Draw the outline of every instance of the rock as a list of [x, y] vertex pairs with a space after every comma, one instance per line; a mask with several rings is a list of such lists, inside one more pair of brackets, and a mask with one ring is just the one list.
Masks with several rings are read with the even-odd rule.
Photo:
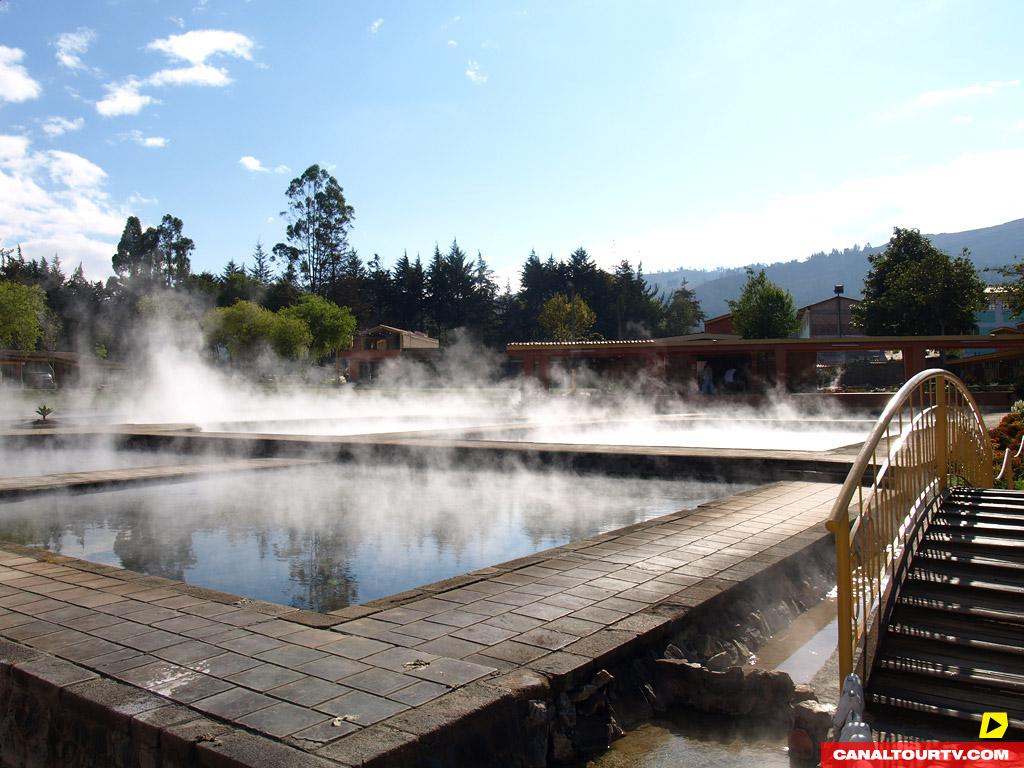
[[794, 728], [790, 732], [788, 738], [788, 746], [790, 757], [805, 761], [817, 760], [818, 754], [815, 750], [815, 746], [809, 734], [802, 729]]
[[558, 702], [558, 716], [559, 720], [565, 727], [570, 728], [575, 726], [577, 716], [575, 707], [569, 698], [567, 694], [563, 692], [559, 695]]
[[604, 687], [614, 681], [614, 677], [604, 669], [597, 672], [591, 682], [592, 685], [599, 689]]
[[799, 684], [794, 687], [792, 702], [795, 704], [804, 701], [817, 701], [817, 695], [811, 686], [806, 684]]
[[571, 696], [572, 702], [581, 703], [591, 698], [595, 694], [597, 693], [597, 688], [591, 684], [587, 684], [575, 691]]
[[565, 763], [572, 761], [576, 758], [576, 753], [571, 740], [561, 732], [554, 731], [552, 741], [552, 756], [556, 762]]
[[664, 712], [666, 708], [656, 694], [651, 684], [646, 683], [641, 686], [641, 691], [653, 710], [657, 712]]
[[528, 705], [527, 721], [529, 725], [535, 726], [547, 723], [548, 710], [545, 702], [537, 700], [531, 700]]
[[729, 654], [723, 651], [710, 657], [706, 663], [707, 668], [716, 671], [721, 671], [726, 669], [732, 664], [732, 660]]
[[810, 738], [816, 750], [826, 738], [831, 728], [835, 710], [834, 706], [811, 700], [807, 700], [797, 703], [793, 708], [793, 728], [803, 730]]
[[664, 657], [670, 659], [677, 659], [684, 660], [687, 658], [676, 645], [669, 643], [665, 650]]

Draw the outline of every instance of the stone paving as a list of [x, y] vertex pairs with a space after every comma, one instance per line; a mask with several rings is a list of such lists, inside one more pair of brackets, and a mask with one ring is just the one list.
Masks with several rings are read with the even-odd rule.
[[76, 683], [102, 676], [146, 690], [188, 709], [199, 719], [217, 721], [273, 739], [329, 760], [352, 766], [414, 740], [456, 716], [468, 698], [457, 694], [481, 683], [507, 689], [584, 674], [691, 609], [825, 536], [822, 524], [840, 487], [830, 483], [778, 482], [703, 505], [384, 599], [324, 615], [240, 598], [206, 589], [14, 545], [0, 545], [0, 637], [74, 663], [77, 675], [64, 671], [56, 677]]
[[213, 463], [148, 466], [31, 476], [0, 478], [0, 500], [58, 491], [83, 491], [115, 486], [120, 487], [131, 485], [189, 479], [219, 474], [258, 470], [285, 468], [323, 462], [317, 459], [281, 458], [249, 458], [245, 459], [220, 461]]

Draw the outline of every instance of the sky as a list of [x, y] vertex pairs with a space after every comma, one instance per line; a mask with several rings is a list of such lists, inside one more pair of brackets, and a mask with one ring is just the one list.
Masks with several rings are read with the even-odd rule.
[[886, 241], [895, 225], [938, 233], [993, 225], [1024, 217], [1024, 61], [1019, 42], [1024, 2], [937, 0], [872, 1], [574, 2], [364, 2], [331, 0], [0, 0], [0, 247], [21, 245], [26, 257], [58, 256], [69, 269], [81, 262], [89, 279], [105, 279], [127, 215], [138, 215], [146, 227], [171, 212], [196, 242], [192, 271], [221, 271], [229, 259], [249, 262], [257, 240], [269, 248], [284, 238], [287, 183], [315, 162], [336, 176], [356, 214], [350, 241], [366, 261], [378, 253], [385, 265], [457, 242], [473, 256], [480, 251], [503, 283], [513, 284], [530, 250], [562, 259], [581, 244], [606, 269], [625, 259], [651, 273], [680, 267], [709, 268], [804, 258], [813, 252]]

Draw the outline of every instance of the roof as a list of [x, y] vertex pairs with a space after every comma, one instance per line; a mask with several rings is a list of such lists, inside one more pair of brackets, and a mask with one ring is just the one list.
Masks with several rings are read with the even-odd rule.
[[[820, 306], [827, 308], [831, 305], [834, 305], [836, 301], [836, 297], [833, 296], [805, 306], [798, 309], [797, 312], [799, 314]], [[860, 300], [851, 298], [846, 296], [839, 296], [840, 302], [850, 304], [861, 304]]]
[[357, 336], [368, 335], [374, 332], [384, 331], [426, 339], [434, 340], [423, 332], [407, 330], [383, 324], [379, 324], [356, 333]]

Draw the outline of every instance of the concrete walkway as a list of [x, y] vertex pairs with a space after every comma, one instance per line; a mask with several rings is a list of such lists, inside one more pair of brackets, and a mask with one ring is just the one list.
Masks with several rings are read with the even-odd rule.
[[[325, 615], [240, 598], [189, 585], [13, 545], [0, 545], [0, 638], [0, 681], [5, 673], [71, 707], [84, 698], [124, 720], [129, 731], [146, 724], [159, 743], [235, 759], [232, 765], [267, 763], [273, 757], [288, 765], [395, 765], [465, 719], [545, 690], [565, 690], [616, 658], [623, 658], [685, 615], [687, 611], [821, 539], [838, 484], [779, 482], [683, 511], [405, 593]], [[108, 703], [135, 690], [132, 707]]]

